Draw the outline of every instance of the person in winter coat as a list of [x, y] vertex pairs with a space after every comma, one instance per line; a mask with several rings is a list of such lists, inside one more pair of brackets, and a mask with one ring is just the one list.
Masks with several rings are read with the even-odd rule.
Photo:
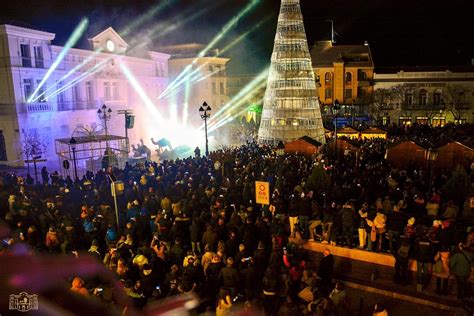
[[118, 236], [118, 235], [115, 228], [113, 224], [108, 224], [108, 227], [105, 236], [106, 245], [109, 246], [113, 246], [117, 242]]
[[323, 253], [323, 257], [320, 262], [320, 264], [317, 271], [317, 276], [320, 280], [320, 282], [321, 290], [326, 292], [326, 294], [329, 294], [329, 292], [332, 286], [332, 277], [334, 262], [334, 258], [329, 249], [325, 249]]
[[185, 252], [182, 246], [181, 245], [181, 238], [177, 237], [173, 246], [172, 245], [169, 252], [169, 256], [171, 264], [182, 265], [183, 260], [185, 256]]
[[364, 250], [367, 244], [367, 230], [366, 232], [367, 225], [367, 221], [366, 221], [368, 214], [369, 206], [367, 202], [364, 202], [361, 209], [360, 209], [358, 213], [359, 217], [359, 224], [358, 228], [359, 242], [359, 248]]
[[204, 270], [206, 277], [207, 282], [206, 283], [206, 287], [209, 299], [210, 299], [210, 305], [213, 305], [215, 303], [215, 299], [219, 291], [219, 276], [222, 269], [225, 266], [220, 257], [216, 254], [214, 254], [212, 260], [208, 265], [206, 270]]
[[354, 225], [355, 211], [353, 206], [351, 202], [346, 202], [343, 207], [341, 215], [342, 219], [342, 234], [344, 239], [345, 245], [349, 247], [350, 248], [352, 248], [353, 244], [353, 229]]
[[432, 262], [433, 254], [433, 247], [432, 243], [427, 234], [426, 228], [422, 233], [420, 237], [415, 241], [415, 255], [417, 262], [417, 291], [422, 291], [424, 285], [427, 279], [428, 273], [428, 265]]
[[442, 295], [447, 295], [448, 285], [450, 273], [449, 261], [450, 257], [450, 252], [448, 247], [444, 246], [438, 251], [434, 258], [433, 274], [436, 278], [436, 293]]
[[[386, 230], [386, 217], [383, 213], [379, 212], [378, 211], [373, 221], [367, 218], [367, 223], [370, 228], [371, 226], [371, 234], [369, 237], [371, 241], [370, 243], [369, 241], [369, 250], [373, 250], [373, 243], [376, 242], [377, 244], [377, 248], [378, 252], [382, 252], [382, 244]], [[375, 241], [374, 239], [375, 236]]]
[[389, 248], [392, 253], [397, 249], [398, 249], [398, 245], [401, 233], [404, 227], [406, 219], [404, 214], [400, 211], [400, 207], [397, 205], [393, 205], [393, 211], [389, 212], [387, 218], [387, 226], [389, 242]]
[[323, 212], [323, 239], [322, 243], [326, 244], [330, 242], [330, 238], [332, 233], [332, 228], [337, 211], [337, 206], [336, 202], [332, 202], [330, 208], [325, 208]]
[[203, 235], [202, 238], [202, 244], [205, 245], [209, 245], [212, 251], [216, 251], [216, 249], [218, 241], [218, 236], [216, 232], [214, 230], [212, 226], [213, 225], [208, 224], [206, 230]]
[[451, 272], [453, 273], [456, 279], [457, 287], [457, 295], [458, 299], [464, 299], [465, 295], [467, 283], [471, 273], [472, 254], [468, 252], [464, 249], [464, 245], [460, 244], [459, 243], [458, 250], [450, 259], [449, 264]]
[[288, 210], [289, 220], [290, 230], [290, 234], [293, 235], [295, 226], [298, 224], [299, 207], [300, 207], [299, 197], [296, 196], [295, 192], [292, 196], [292, 197], [290, 201]]
[[264, 307], [265, 315], [276, 316], [279, 309], [278, 298], [279, 300], [279, 290], [281, 283], [280, 284], [281, 277], [277, 266], [269, 266], [266, 271], [262, 282], [264, 298], [264, 304], [263, 302]]
[[56, 251], [59, 244], [59, 242], [56, 230], [54, 227], [50, 227], [48, 232], [47, 232], [45, 240], [45, 244], [49, 251], [50, 252]]
[[396, 284], [400, 284], [405, 285], [408, 281], [408, 273], [407, 275], [409, 259], [411, 251], [411, 243], [409, 238], [403, 237], [400, 245], [398, 249], [394, 254], [395, 260], [395, 268], [394, 281]]
[[222, 286], [230, 291], [232, 297], [235, 297], [237, 295], [239, 284], [239, 274], [236, 268], [233, 267], [234, 263], [234, 262], [233, 258], [229, 257], [226, 262], [226, 267], [222, 268], [218, 277], [219, 281]]
[[196, 218], [192, 220], [192, 223], [189, 228], [190, 232], [190, 236], [192, 249], [193, 253], [197, 254], [201, 254], [201, 247], [202, 231], [201, 226], [197, 218]]
[[304, 240], [309, 238], [309, 218], [311, 214], [311, 202], [308, 197], [303, 191], [300, 195], [301, 199], [299, 201], [299, 213], [298, 220], [300, 231], [303, 235]]

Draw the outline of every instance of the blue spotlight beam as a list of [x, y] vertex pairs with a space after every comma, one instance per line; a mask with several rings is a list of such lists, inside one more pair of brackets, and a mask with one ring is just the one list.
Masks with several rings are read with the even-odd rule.
[[[155, 40], [164, 36], [168, 34], [181, 26], [194, 20], [201, 16], [210, 10], [213, 6], [207, 7], [196, 11], [194, 7], [190, 8], [183, 12], [178, 16], [164, 23], [159, 23], [148, 32], [152, 40]], [[133, 50], [138, 50], [143, 48], [148, 43], [142, 39], [137, 39], [131, 43], [131, 46], [134, 46]], [[139, 44], [136, 43], [140, 40]]]
[[[102, 50], [103, 49], [99, 49], [95, 51], [94, 52], [94, 53], [90, 55], [79, 64], [77, 65], [73, 68], [71, 70], [58, 80], [58, 82], [62, 82], [86, 65], [96, 57]], [[42, 96], [46, 95], [51, 92], [54, 92], [55, 88], [54, 86], [49, 86], [44, 92], [37, 96], [36, 96], [32, 102], [37, 102]]]
[[192, 67], [196, 63], [198, 58], [205, 56], [209, 50], [223, 38], [232, 28], [236, 26], [240, 19], [250, 12], [261, 0], [252, 0], [248, 5], [227, 23], [226, 23], [222, 29], [213, 39], [198, 55], [193, 61], [193, 62], [184, 69], [173, 82], [171, 82], [167, 89], [166, 88], [158, 98], [162, 98], [173, 88], [174, 88], [177, 83]]
[[154, 7], [150, 9], [143, 15], [139, 18], [131, 22], [131, 24], [127, 26], [124, 30], [119, 33], [122, 36], [127, 36], [133, 30], [139, 26], [155, 17], [158, 14], [164, 9], [168, 6], [171, 5], [174, 0], [158, 0], [158, 2]]
[[[251, 33], [258, 29], [261, 25], [265, 23], [269, 20], [271, 16], [267, 16], [266, 18], [255, 25], [249, 30], [242, 34], [224, 48], [217, 54], [212, 57], [217, 57], [222, 56], [226, 52], [242, 41]], [[177, 82], [175, 80], [173, 85], [176, 90], [179, 86], [184, 83], [188, 84], [188, 79], [196, 73], [197, 73], [202, 69], [208, 65], [209, 63], [206, 62], [198, 67], [192, 71], [186, 76]], [[166, 97], [166, 95], [174, 92], [174, 90], [168, 91], [166, 94], [166, 89], [160, 96], [160, 98]], [[183, 70], [182, 74], [184, 75], [185, 71]]]
[[80, 75], [69, 82], [64, 86], [61, 88], [54, 91], [46, 96], [46, 98], [49, 98], [59, 94], [60, 93], [68, 89], [78, 83], [82, 81], [86, 78], [93, 74], [94, 74], [101, 70], [109, 60], [110, 58], [104, 60], [97, 64], [86, 72]]
[[234, 27], [236, 26], [240, 19], [250, 12], [260, 1], [261, 0], [252, 0], [238, 15], [234, 17], [225, 25], [220, 33], [207, 45], [205, 49], [204, 49], [199, 53], [198, 57], [202, 57], [220, 41], [227, 33], [229, 31]]
[[220, 115], [230, 107], [235, 106], [236, 101], [237, 102], [241, 102], [242, 99], [247, 96], [258, 86], [267, 79], [269, 70], [269, 68], [267, 68], [263, 71], [232, 98], [226, 105], [218, 110], [211, 118], [212, 121], [216, 121], [219, 116]]
[[85, 31], [87, 27], [89, 22], [87, 18], [83, 18], [72, 34], [69, 38], [65, 45], [56, 59], [48, 70], [43, 78], [40, 83], [28, 99], [27, 102], [32, 102], [37, 94], [48, 79], [64, 58], [71, 47], [74, 46]]
[[156, 108], [156, 106], [150, 99], [146, 93], [141, 86], [139, 82], [130, 70], [123, 63], [119, 63], [119, 66], [122, 72], [129, 81], [133, 88], [144, 103], [144, 104], [157, 121], [158, 125], [163, 123], [163, 118]]

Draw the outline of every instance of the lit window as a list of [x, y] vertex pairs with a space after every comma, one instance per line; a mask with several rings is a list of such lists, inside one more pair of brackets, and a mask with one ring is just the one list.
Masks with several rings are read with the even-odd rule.
[[104, 99], [106, 100], [110, 100], [111, 97], [110, 84], [109, 82], [104, 82]]
[[35, 63], [35, 67], [38, 68], [44, 68], [44, 64], [42, 47], [40, 46], [36, 46], [34, 47]]
[[332, 82], [332, 76], [330, 72], [327, 72], [325, 75], [325, 83], [327, 84]]
[[23, 67], [31, 67], [31, 59], [30, 46], [27, 44], [20, 44], [20, 49], [22, 64]]
[[442, 92], [440, 89], [439, 89], [435, 90], [435, 91], [433, 95], [433, 105], [439, 105], [441, 104], [441, 100]]
[[420, 89], [419, 98], [419, 105], [425, 106], [427, 103], [427, 91], [423, 89], [421, 91]]

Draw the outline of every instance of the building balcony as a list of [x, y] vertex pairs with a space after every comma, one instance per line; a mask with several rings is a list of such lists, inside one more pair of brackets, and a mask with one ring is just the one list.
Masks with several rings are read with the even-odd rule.
[[358, 83], [358, 87], [369, 87], [373, 85], [372, 81], [368, 79], [366, 80], [359, 80]]
[[428, 110], [432, 111], [445, 110], [446, 108], [446, 106], [442, 104], [422, 104], [416, 103], [410, 104], [404, 103], [401, 105], [401, 109], [404, 110]]
[[49, 102], [34, 102], [30, 103], [20, 103], [18, 108], [18, 112], [21, 113], [33, 113], [50, 112], [54, 110], [54, 104]]
[[60, 111], [69, 111], [88, 110], [96, 110], [98, 107], [98, 103], [95, 101], [64, 101], [62, 102], [58, 102], [58, 106], [57, 110]]

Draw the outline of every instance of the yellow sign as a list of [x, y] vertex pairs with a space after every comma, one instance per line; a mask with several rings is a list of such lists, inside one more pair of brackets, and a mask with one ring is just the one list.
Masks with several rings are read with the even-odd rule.
[[255, 189], [256, 195], [256, 203], [269, 205], [270, 203], [270, 193], [269, 182], [255, 181], [256, 187], [256, 191]]

